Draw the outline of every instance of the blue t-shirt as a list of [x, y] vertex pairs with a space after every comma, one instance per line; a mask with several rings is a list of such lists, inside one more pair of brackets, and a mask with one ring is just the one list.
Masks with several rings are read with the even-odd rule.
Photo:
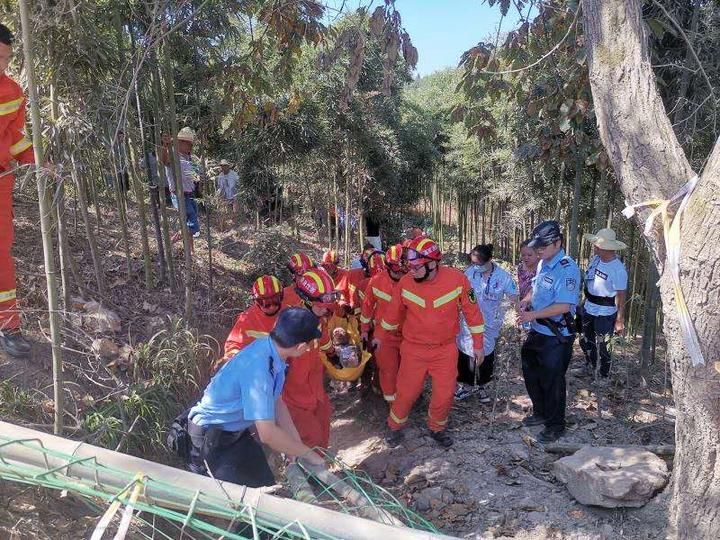
[[199, 426], [217, 426], [226, 431], [241, 431], [246, 429], [258, 420], [275, 420], [275, 405], [281, 394], [285, 380], [286, 363], [280, 357], [270, 337], [258, 339], [237, 353], [216, 373], [206, 388], [202, 398], [190, 411], [189, 418]]
[[[538, 270], [532, 281], [532, 306], [534, 311], [540, 311], [554, 304], [571, 304], [571, 315], [574, 316], [579, 299], [580, 271], [575, 261], [565, 254], [564, 250], [560, 250], [550, 261], [546, 262], [541, 260], [538, 265]], [[541, 334], [551, 336], [555, 335], [549, 328], [532, 320], [531, 329]], [[570, 335], [567, 327], [561, 327], [561, 332], [565, 335]], [[563, 315], [550, 318], [557, 322], [562, 321]]]

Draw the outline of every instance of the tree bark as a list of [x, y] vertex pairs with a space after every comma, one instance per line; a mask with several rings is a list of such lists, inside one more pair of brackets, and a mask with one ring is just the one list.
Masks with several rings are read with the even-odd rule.
[[[674, 397], [677, 406], [676, 431], [676, 455], [671, 485], [672, 495], [669, 537], [677, 538], [720, 538], [720, 462], [717, 455], [720, 444], [720, 381], [711, 364], [720, 356], [720, 264], [720, 141], [718, 141], [683, 216], [681, 235], [681, 277], [683, 292], [706, 360], [705, 364], [693, 366], [685, 350], [675, 308], [674, 294], [669, 272], [664, 272], [660, 282], [668, 356], [672, 371]], [[676, 137], [659, 95], [651, 65], [640, 0], [583, 0], [591, 87], [600, 133], [625, 199], [631, 204], [659, 198], [667, 199], [695, 174]], [[665, 249], [658, 227], [646, 236], [656, 260], [664, 261]], [[647, 210], [640, 212], [637, 224], [641, 229], [648, 214]]]

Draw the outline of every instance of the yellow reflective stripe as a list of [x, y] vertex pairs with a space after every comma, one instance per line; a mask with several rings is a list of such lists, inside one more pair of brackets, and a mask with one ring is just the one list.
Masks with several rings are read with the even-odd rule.
[[25, 137], [24, 136], [21, 140], [11, 146], [10, 147], [9, 151], [12, 156], [15, 156], [19, 154], [32, 146], [32, 142]]
[[384, 397], [383, 395], [385, 401], [390, 402], [394, 402], [396, 399], [396, 394], [390, 395], [385, 394]]
[[14, 100], [0, 104], [0, 115], [5, 115], [13, 113], [17, 111], [25, 98], [21, 97]]
[[427, 306], [424, 299], [420, 297], [405, 289], [402, 288], [401, 295], [408, 300], [424, 308]]
[[260, 277], [257, 281], [257, 283], [260, 295], [263, 296], [265, 295], [265, 291], [264, 280], [261, 278]]
[[361, 314], [360, 318], [360, 322], [364, 324], [368, 324], [371, 322], [371, 318], [365, 317], [365, 316]]
[[407, 422], [408, 418], [409, 417], [402, 418], [402, 419], [396, 416], [392, 410], [390, 410], [390, 417], [395, 423], [399, 424], [403, 424]]
[[351, 293], [354, 293], [356, 289], [356, 286], [352, 284], [350, 284], [349, 283], [348, 288]]
[[428, 243], [432, 241], [431, 240], [426, 238], [426, 239], [421, 240], [418, 244], [415, 250], [419, 252], [421, 252]]
[[389, 302], [392, 300], [391, 296], [385, 292], [375, 287], [371, 287], [373, 292], [376, 297]]
[[332, 348], [332, 342], [328, 342], [324, 345], [320, 346], [320, 350], [322, 351], [326, 351]]
[[460, 295], [462, 291], [462, 287], [457, 287], [456, 289], [438, 298], [433, 301], [433, 307], [437, 308], [456, 299]]
[[358, 295], [362, 301], [363, 300], [364, 300], [366, 296], [365, 293], [361, 290], [359, 292], [358, 290]]
[[485, 329], [484, 323], [480, 325], [474, 326], [469, 326], [469, 330], [471, 334], [476, 334], [483, 333]]
[[5, 302], [16, 299], [16, 289], [11, 289], [13, 290], [4, 291], [0, 291], [0, 302]]
[[269, 334], [268, 332], [264, 332], [251, 330], [247, 330], [245, 333], [250, 337], [252, 337], [256, 339], [262, 338], [268, 336]]
[[399, 325], [398, 324], [394, 325], [392, 325], [388, 323], [383, 319], [381, 321], [381, 327], [386, 330], [389, 331], [393, 331], [398, 329]]
[[273, 284], [274, 290], [274, 292], [278, 293], [282, 291], [282, 286], [279, 280], [274, 276], [272, 276], [271, 279]]
[[435, 420], [432, 416], [428, 415], [430, 421], [441, 426], [443, 426], [447, 424], [448, 423], [448, 419], [446, 416], [446, 419], [442, 421], [438, 420]]

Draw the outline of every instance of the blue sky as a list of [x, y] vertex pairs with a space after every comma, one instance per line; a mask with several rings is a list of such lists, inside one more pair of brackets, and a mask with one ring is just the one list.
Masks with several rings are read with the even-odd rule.
[[[487, 40], [489, 36], [495, 36], [501, 16], [497, 6], [491, 8], [482, 0], [395, 0], [395, 5], [402, 17], [402, 21], [419, 53], [417, 71], [418, 75], [423, 76], [446, 67], [455, 67], [464, 52], [482, 40]], [[326, 0], [325, 4], [332, 7], [343, 6], [346, 11], [355, 9], [361, 5], [366, 6], [371, 3], [373, 7], [380, 4], [381, 0]], [[517, 16], [511, 18], [512, 11], [503, 22], [503, 31], [513, 30]], [[327, 14], [333, 18], [331, 9]]]

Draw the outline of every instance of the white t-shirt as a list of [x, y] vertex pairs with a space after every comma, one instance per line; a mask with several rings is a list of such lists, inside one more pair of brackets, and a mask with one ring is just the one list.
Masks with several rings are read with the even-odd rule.
[[226, 174], [220, 173], [217, 178], [218, 189], [226, 200], [231, 201], [236, 197], [236, 187], [239, 177], [235, 171], [231, 170]]
[[[628, 282], [628, 274], [622, 261], [618, 257], [609, 262], [602, 262], [598, 256], [594, 256], [589, 263], [588, 269], [585, 275], [585, 283], [589, 292], [595, 296], [615, 298], [617, 291], [623, 291], [627, 290]], [[590, 300], [586, 300], [584, 306], [585, 311], [590, 315], [599, 316], [607, 316], [615, 314], [618, 311], [616, 305], [608, 306], [600, 306], [591, 302]]]
[[[518, 288], [510, 273], [493, 263], [493, 269], [491, 273], [482, 274], [475, 266], [471, 266], [464, 272], [473, 288], [479, 306], [483, 315], [485, 328], [484, 337], [484, 352], [486, 356], [493, 352], [503, 324], [505, 312], [503, 302], [507, 296], [518, 296]], [[458, 347], [467, 354], [472, 355], [472, 339], [464, 319], [461, 325], [461, 329], [457, 339]]]

